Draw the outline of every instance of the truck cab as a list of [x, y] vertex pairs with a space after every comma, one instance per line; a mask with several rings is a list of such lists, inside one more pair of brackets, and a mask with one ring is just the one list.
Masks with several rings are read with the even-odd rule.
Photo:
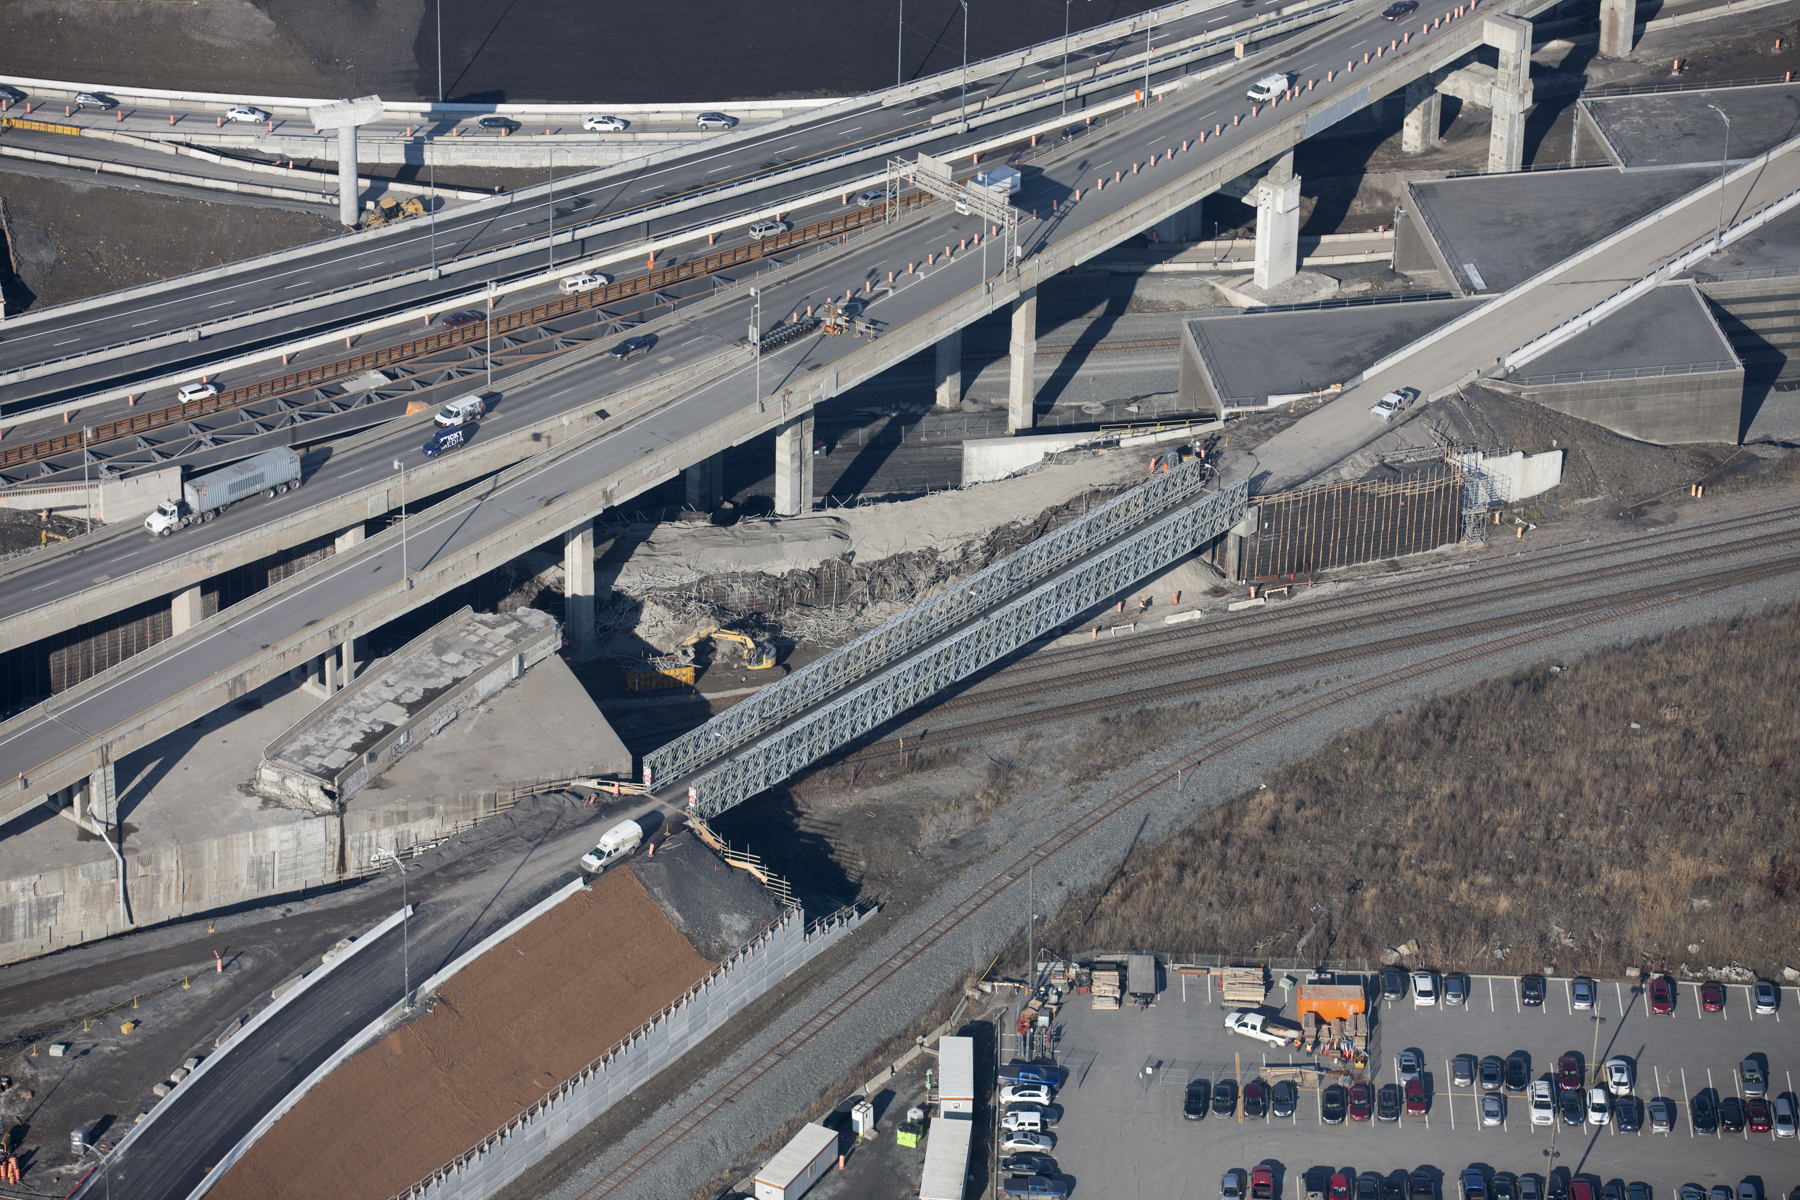
[[145, 519], [145, 528], [154, 536], [168, 536], [174, 529], [186, 526], [189, 522], [190, 516], [183, 501], [179, 499], [163, 500]]
[[607, 867], [625, 857], [638, 847], [643, 837], [643, 829], [636, 821], [626, 820], [616, 825], [604, 834], [595, 848], [581, 858], [581, 868], [588, 873], [597, 875], [603, 872]]

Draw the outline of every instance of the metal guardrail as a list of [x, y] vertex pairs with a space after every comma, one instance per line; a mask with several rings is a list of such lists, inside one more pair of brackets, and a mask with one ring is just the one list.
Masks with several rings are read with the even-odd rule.
[[1067, 622], [1230, 528], [1247, 510], [1249, 481], [1241, 481], [1169, 514], [986, 615], [955, 634], [889, 669], [695, 778], [689, 788], [689, 807], [710, 818], [756, 795], [957, 682]]
[[974, 619], [1035, 582], [1063, 568], [1202, 489], [1209, 467], [1196, 457], [1103, 504], [1083, 516], [1039, 538], [759, 692], [643, 757], [643, 779], [648, 786], [685, 777], [713, 760]]
[[1800, 266], [1781, 266], [1775, 267], [1699, 272], [1694, 272], [1693, 277], [1698, 283], [1745, 281], [1759, 279], [1784, 277], [1800, 274]]
[[1618, 85], [1589, 89], [1583, 92], [1583, 99], [1603, 98], [1653, 93], [1704, 90], [1718, 90], [1732, 88], [1775, 85], [1791, 82], [1790, 72], [1786, 75], [1722, 81], [1700, 81], [1642, 85]]
[[1508, 376], [1506, 382], [1517, 385], [1541, 385], [1650, 378], [1736, 370], [1741, 364], [1729, 360], [1703, 363], [1677, 364], [1663, 366], [1554, 373], [1532, 376]]

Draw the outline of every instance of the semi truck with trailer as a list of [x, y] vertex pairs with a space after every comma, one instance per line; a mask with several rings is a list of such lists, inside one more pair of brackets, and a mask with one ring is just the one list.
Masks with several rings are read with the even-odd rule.
[[270, 499], [301, 485], [301, 466], [298, 454], [289, 447], [260, 453], [242, 461], [186, 481], [179, 496], [162, 502], [145, 518], [145, 528], [154, 536], [165, 536], [192, 523], [209, 521], [235, 503], [259, 493]]

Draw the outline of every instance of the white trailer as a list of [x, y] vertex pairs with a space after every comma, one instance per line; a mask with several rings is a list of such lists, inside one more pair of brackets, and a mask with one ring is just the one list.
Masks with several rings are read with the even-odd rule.
[[808, 1123], [756, 1174], [754, 1182], [756, 1200], [798, 1200], [835, 1162], [838, 1152], [838, 1134], [816, 1123]]
[[961, 1115], [932, 1119], [927, 1132], [926, 1152], [919, 1191], [920, 1200], [964, 1200], [964, 1186], [967, 1175], [973, 1128], [973, 1119]]
[[940, 1114], [945, 1115], [961, 1114], [973, 1116], [976, 1091], [973, 1038], [945, 1036], [939, 1039], [939, 1059], [941, 1075], [939, 1082]]

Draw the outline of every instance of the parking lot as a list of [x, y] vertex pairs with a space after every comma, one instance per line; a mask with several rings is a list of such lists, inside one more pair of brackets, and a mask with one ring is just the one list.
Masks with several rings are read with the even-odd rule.
[[[1317, 1167], [1383, 1174], [1427, 1168], [1439, 1178], [1441, 1196], [1454, 1197], [1457, 1172], [1470, 1164], [1520, 1174], [1573, 1173], [1604, 1183], [1642, 1181], [1662, 1200], [1687, 1181], [1708, 1186], [1753, 1178], [1769, 1200], [1800, 1186], [1800, 1139], [1776, 1139], [1772, 1133], [1696, 1134], [1687, 1116], [1692, 1096], [1709, 1087], [1720, 1097], [1742, 1095], [1736, 1065], [1754, 1053], [1766, 1061], [1770, 1097], [1793, 1093], [1800, 1066], [1800, 991], [1783, 986], [1778, 1014], [1755, 1016], [1746, 987], [1730, 987], [1723, 1012], [1702, 1012], [1697, 989], [1683, 984], [1674, 1016], [1651, 1016], [1646, 996], [1627, 981], [1602, 980], [1593, 1010], [1576, 1010], [1565, 979], [1552, 978], [1542, 1007], [1521, 1005], [1516, 978], [1475, 976], [1468, 1005], [1416, 1008], [1411, 999], [1378, 1004], [1366, 1079], [1377, 1085], [1396, 1081], [1396, 1059], [1405, 1048], [1420, 1052], [1429, 1106], [1424, 1117], [1324, 1125], [1319, 1090], [1303, 1090], [1293, 1118], [1256, 1120], [1237, 1114], [1189, 1122], [1181, 1114], [1187, 1084], [1193, 1079], [1252, 1081], [1269, 1066], [1312, 1061], [1225, 1031], [1222, 1018], [1229, 1009], [1203, 980], [1171, 977], [1152, 1008], [1094, 1012], [1084, 996], [1073, 996], [1059, 1015], [1058, 1059], [1066, 1072], [1055, 1156], [1072, 1195], [1215, 1199], [1223, 1171], [1267, 1161], [1276, 1166], [1281, 1196], [1299, 1198], [1303, 1173]], [[1617, 1054], [1635, 1061], [1639, 1102], [1662, 1096], [1675, 1104], [1676, 1120], [1670, 1133], [1619, 1133], [1611, 1123], [1603, 1127], [1530, 1124], [1527, 1093], [1509, 1094], [1502, 1124], [1482, 1127], [1478, 1087], [1452, 1087], [1450, 1063], [1459, 1054], [1508, 1056], [1519, 1050], [1530, 1056], [1532, 1080], [1555, 1071], [1559, 1056], [1574, 1051], [1592, 1083], [1596, 1065]], [[1284, 997], [1276, 988], [1268, 1012]]]

